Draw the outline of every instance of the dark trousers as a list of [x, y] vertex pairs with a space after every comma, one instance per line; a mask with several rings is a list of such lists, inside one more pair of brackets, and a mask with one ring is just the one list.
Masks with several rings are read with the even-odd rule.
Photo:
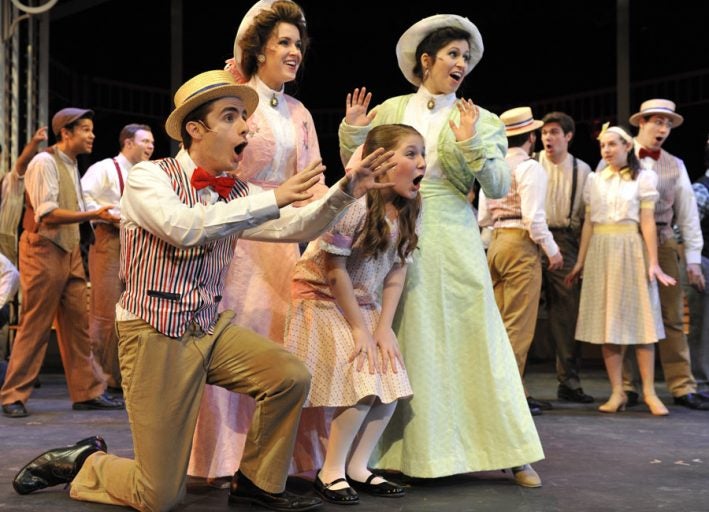
[[[578, 255], [579, 234], [566, 229], [551, 229], [552, 233], [564, 259], [563, 268], [552, 271], [548, 270], [549, 262], [547, 256], [543, 254], [542, 265], [542, 292], [547, 310], [547, 337], [556, 354], [556, 367], [558, 382], [573, 390], [581, 387], [579, 375], [580, 349], [580, 343], [575, 340], [575, 332], [579, 306], [580, 286], [576, 283], [570, 288], [563, 283], [565, 277], [575, 265]], [[537, 329], [539, 329], [541, 322], [537, 322]]]

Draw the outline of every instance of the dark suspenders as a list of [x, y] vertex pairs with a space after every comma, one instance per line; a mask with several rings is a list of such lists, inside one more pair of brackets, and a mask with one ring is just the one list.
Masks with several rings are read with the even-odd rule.
[[116, 159], [112, 158], [113, 162], [115, 166], [118, 176], [120, 192], [120, 196], [122, 196], [124, 189], [124, 183], [120, 167]]

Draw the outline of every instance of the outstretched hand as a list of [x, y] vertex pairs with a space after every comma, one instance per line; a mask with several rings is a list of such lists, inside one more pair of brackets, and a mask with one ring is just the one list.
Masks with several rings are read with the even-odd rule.
[[460, 121], [458, 126], [451, 120], [449, 120], [449, 125], [454, 134], [455, 137], [458, 142], [470, 139], [476, 134], [476, 123], [479, 118], [479, 108], [474, 104], [472, 100], [466, 99], [459, 99], [456, 104], [457, 107], [460, 113]]
[[378, 148], [363, 159], [352, 169], [346, 169], [346, 178], [343, 183], [343, 189], [350, 195], [356, 198], [363, 197], [369, 190], [376, 189], [380, 189], [393, 187], [393, 183], [380, 183], [377, 178], [384, 175], [398, 164], [392, 160], [395, 151], [386, 151], [382, 148]]
[[351, 126], [364, 126], [369, 125], [376, 115], [376, 111], [367, 112], [372, 96], [371, 92], [367, 92], [366, 87], [356, 88], [353, 93], [348, 93], [346, 99], [346, 105], [345, 122]]
[[115, 206], [111, 205], [107, 205], [101, 207], [94, 211], [95, 219], [116, 224], [120, 222], [120, 218], [114, 215], [109, 211]]
[[322, 163], [322, 159], [317, 159], [309, 164], [306, 168], [292, 176], [278, 187], [274, 191], [278, 207], [281, 208], [297, 201], [306, 201], [313, 197], [313, 193], [310, 189], [320, 181], [320, 175], [325, 171], [325, 167]]

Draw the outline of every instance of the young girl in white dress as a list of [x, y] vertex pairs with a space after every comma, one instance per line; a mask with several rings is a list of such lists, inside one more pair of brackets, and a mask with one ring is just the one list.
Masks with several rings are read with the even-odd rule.
[[[658, 264], [656, 227], [654, 217], [654, 205], [659, 195], [656, 188], [658, 175], [652, 170], [642, 170], [634, 153], [632, 139], [622, 128], [614, 126], [603, 131], [599, 138], [602, 157], [607, 165], [602, 171], [590, 175], [584, 189], [586, 212], [582, 233], [578, 261], [566, 279], [569, 284], [583, 271], [579, 316], [576, 331], [576, 339], [602, 345], [602, 354], [612, 389], [609, 400], [597, 408], [602, 412], [611, 413], [624, 409], [627, 399], [622, 382], [622, 364], [626, 346], [634, 345], [643, 387], [644, 400], [653, 415], [667, 415], [668, 411], [656, 395], [654, 385], [654, 344], [665, 336], [660, 312], [657, 281], [666, 286], [675, 285], [675, 280], [663, 272]], [[643, 242], [646, 250], [644, 257]]]
[[354, 505], [359, 499], [354, 487], [377, 496], [403, 497], [403, 488], [372, 474], [367, 467], [370, 457], [400, 398], [411, 396], [412, 392], [392, 324], [406, 276], [406, 266], [418, 242], [417, 226], [420, 209], [419, 185], [425, 171], [424, 144], [422, 136], [410, 125], [380, 125], [368, 134], [362, 153], [365, 157], [379, 147], [395, 152], [391, 161], [396, 163], [382, 180], [388, 187], [374, 191], [352, 205], [331, 230], [310, 244], [296, 266], [293, 282], [292, 301], [286, 327], [285, 346], [305, 362], [313, 376], [306, 407], [336, 407], [324, 463], [314, 482], [317, 493], [328, 502]]

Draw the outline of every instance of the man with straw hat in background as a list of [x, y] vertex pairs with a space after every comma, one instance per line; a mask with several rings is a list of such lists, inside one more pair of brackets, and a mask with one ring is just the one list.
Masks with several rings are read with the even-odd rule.
[[[504, 122], [509, 148], [505, 159], [512, 170], [511, 186], [507, 195], [500, 199], [487, 199], [481, 189], [479, 205], [479, 226], [493, 226], [492, 238], [487, 255], [496, 300], [514, 352], [520, 374], [523, 379], [527, 356], [533, 337], [541, 288], [541, 259], [539, 248], [543, 249], [549, 260], [549, 269], [554, 270], [563, 266], [563, 258], [547, 225], [545, 207], [547, 174], [537, 161], [530, 158], [536, 139], [535, 131], [543, 125], [542, 121], [534, 120], [530, 107], [519, 107], [505, 112], [499, 117]], [[549, 403], [532, 398], [527, 394], [528, 405], [533, 416], [541, 414], [543, 409], [551, 408]]]
[[391, 168], [391, 154], [378, 150], [331, 188], [323, 198], [302, 208], [283, 207], [311, 197], [310, 187], [318, 183], [324, 168], [317, 160], [272, 191], [265, 191], [228, 174], [239, 166], [248, 131], [246, 120], [257, 107], [258, 97], [252, 87], [237, 85], [230, 73], [222, 70], [201, 73], [184, 83], [175, 94], [175, 108], [165, 123], [168, 135], [184, 145], [175, 158], [137, 164], [129, 173], [121, 203], [121, 277], [127, 283], [116, 313], [123, 384], [133, 438], [135, 460], [107, 454], [105, 442], [99, 436], [85, 439], [72, 446], [50, 450], [33, 460], [19, 472], [12, 483], [19, 494], [70, 481], [73, 499], [128, 506], [141, 510], [170, 510], [179, 504], [185, 493], [186, 472], [195, 423], [205, 382], [252, 396], [258, 403], [239, 470], [232, 480], [229, 503], [253, 503], [275, 510], [309, 510], [322, 504], [318, 498], [301, 497], [284, 490], [302, 404], [309, 390], [310, 377], [304, 365], [282, 347], [246, 329], [232, 324], [233, 311], [217, 314], [224, 270], [228, 267], [237, 238], [278, 241], [299, 241], [313, 238], [326, 229], [344, 208], [371, 188], [384, 188], [374, 179]]
[[[635, 153], [644, 169], [653, 169], [658, 175], [658, 189], [660, 197], [655, 206], [655, 218], [658, 236], [658, 257], [661, 268], [679, 282], [680, 277], [678, 245], [673, 233], [673, 224], [678, 225], [683, 241], [689, 284], [702, 291], [705, 285], [701, 265], [701, 255], [703, 240], [694, 193], [686, 168], [682, 160], [661, 148], [673, 129], [680, 126], [684, 121], [683, 117], [675, 112], [675, 103], [666, 99], [650, 99], [641, 104], [640, 111], [628, 118], [631, 125], [638, 127], [638, 133], [634, 141]], [[666, 383], [675, 403], [692, 409], [709, 410], [709, 401], [697, 392], [696, 381], [691, 371], [691, 363], [687, 340], [683, 330], [683, 303], [681, 287], [661, 286], [659, 290], [663, 321], [666, 337], [658, 345], [660, 358]], [[630, 378], [631, 372], [626, 363], [624, 377], [629, 406], [637, 404], [638, 400], [634, 379]]]

